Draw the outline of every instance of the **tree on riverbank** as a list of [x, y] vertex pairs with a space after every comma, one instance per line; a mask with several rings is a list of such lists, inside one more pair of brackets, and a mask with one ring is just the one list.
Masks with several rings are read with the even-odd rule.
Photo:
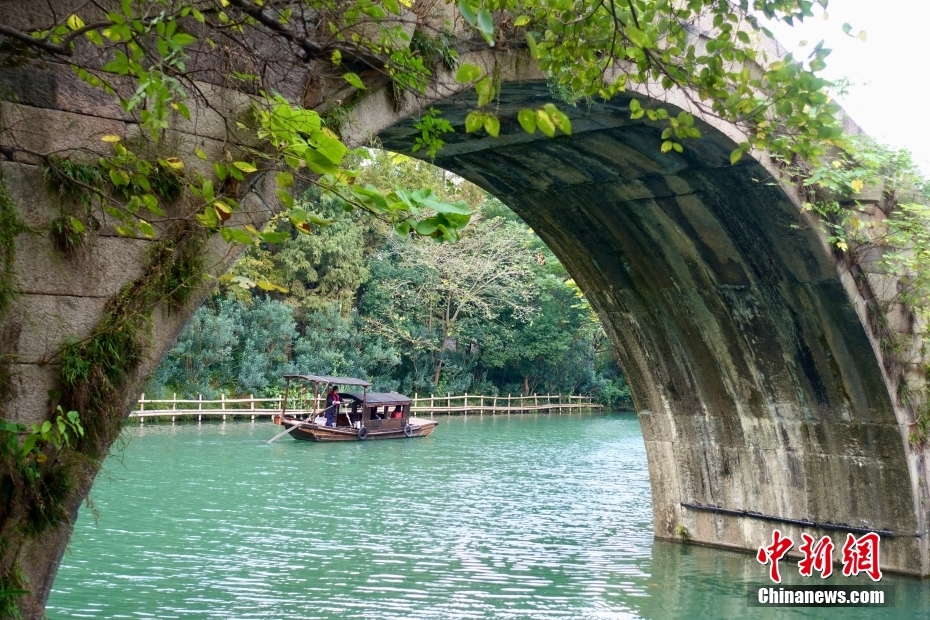
[[[456, 244], [441, 244], [428, 239], [385, 234], [383, 222], [344, 209], [319, 192], [309, 192], [300, 206], [333, 224], [299, 235], [290, 221], [278, 220], [268, 229], [288, 236], [284, 243], [252, 245], [234, 269], [226, 285], [197, 312], [146, 388], [149, 394], [275, 393], [281, 386], [280, 375], [289, 372], [368, 376], [378, 388], [424, 393], [587, 393], [612, 406], [629, 405], [629, 393], [598, 321], [561, 265], [536, 235], [505, 206], [476, 187], [423, 162], [382, 152], [374, 152], [359, 164], [363, 180], [376, 186], [394, 183], [421, 183], [449, 201], [466, 199], [477, 204], [476, 215]], [[267, 281], [281, 288], [241, 287], [245, 281]]]

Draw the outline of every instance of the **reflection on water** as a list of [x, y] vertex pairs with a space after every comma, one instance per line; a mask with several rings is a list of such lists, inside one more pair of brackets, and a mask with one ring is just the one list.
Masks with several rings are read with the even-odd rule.
[[[427, 439], [325, 445], [283, 439], [269, 446], [263, 442], [280, 429], [267, 422], [158, 425], [132, 430], [122, 463], [111, 458], [92, 491], [100, 522], [83, 509], [48, 605], [49, 618], [419, 618], [426, 619], [806, 617], [812, 610], [766, 610], [746, 607], [745, 583], [764, 581], [767, 570], [748, 555], [657, 541], [651, 536], [651, 502], [644, 448], [636, 416], [628, 414], [584, 416], [576, 414], [451, 418]], [[885, 577], [897, 586], [898, 607], [884, 610], [819, 610], [817, 617], [912, 617], [930, 608], [926, 586], [918, 580]]]

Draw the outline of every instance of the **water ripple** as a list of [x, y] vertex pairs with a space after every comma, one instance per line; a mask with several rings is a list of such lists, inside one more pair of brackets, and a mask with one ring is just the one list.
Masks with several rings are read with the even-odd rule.
[[[49, 618], [339, 618], [443, 620], [596, 619], [719, 616], [726, 610], [745, 617], [797, 617], [791, 614], [756, 616], [745, 605], [743, 579], [760, 579], [747, 556], [652, 541], [651, 499], [644, 447], [636, 418], [629, 415], [580, 416], [576, 414], [449, 419], [426, 439], [329, 445], [283, 440], [269, 446], [263, 442], [279, 429], [268, 423], [150, 425], [132, 430], [123, 463], [111, 458], [92, 491], [100, 522], [83, 509], [48, 605]], [[904, 582], [921, 604], [920, 587]]]

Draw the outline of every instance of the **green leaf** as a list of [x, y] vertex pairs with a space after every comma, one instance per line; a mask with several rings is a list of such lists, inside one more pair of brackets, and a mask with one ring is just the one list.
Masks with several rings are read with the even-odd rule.
[[411, 225], [409, 220], [405, 220], [394, 223], [394, 228], [396, 233], [401, 236], [408, 236], [411, 229]]
[[482, 107], [488, 104], [494, 98], [495, 91], [492, 80], [488, 75], [477, 82], [475, 86], [475, 89], [478, 95], [478, 107]]
[[497, 138], [500, 130], [500, 124], [499, 119], [491, 115], [486, 115], [483, 126], [486, 132], [493, 137]]
[[730, 161], [731, 165], [737, 163], [741, 159], [743, 154], [743, 150], [738, 148], [731, 153], [730, 157]]
[[349, 72], [343, 75], [343, 78], [351, 85], [356, 88], [360, 90], [365, 90], [366, 88], [357, 74]]
[[494, 28], [493, 19], [489, 10], [485, 8], [479, 10], [477, 17], [477, 28], [491, 48], [494, 46]]
[[531, 21], [531, 17], [527, 15], [521, 15], [515, 20], [514, 25], [516, 27], [521, 27], [527, 25]]
[[319, 153], [321, 154], [333, 164], [337, 166], [341, 164], [343, 159], [348, 151], [348, 149], [331, 131], [327, 134], [327, 130], [322, 129], [311, 133], [311, 141]]
[[437, 230], [437, 226], [434, 222], [427, 220], [422, 221], [418, 222], [414, 225], [414, 228], [418, 234], [425, 236], [429, 236], [433, 234]]
[[256, 167], [250, 163], [242, 161], [233, 162], [233, 166], [238, 169], [245, 173], [252, 173], [257, 171]]
[[466, 116], [465, 123], [466, 133], [472, 133], [481, 129], [484, 124], [485, 114], [478, 112], [471, 112]]
[[633, 44], [643, 49], [649, 49], [654, 47], [647, 33], [631, 25], [625, 28], [624, 33]]
[[214, 229], [219, 224], [219, 220], [214, 210], [209, 206], [204, 209], [204, 211], [196, 215], [197, 220], [207, 228], [210, 229]]
[[546, 111], [542, 109], [535, 111], [537, 128], [550, 139], [554, 137], [556, 128], [554, 122]]
[[231, 241], [239, 244], [248, 245], [253, 242], [252, 236], [243, 230], [235, 228], [223, 228], [224, 236], [229, 235], [227, 241]]
[[352, 188], [353, 193], [359, 198], [363, 205], [369, 208], [382, 213], [389, 211], [388, 205], [385, 199], [377, 189], [369, 185], [362, 187], [355, 185]]
[[197, 41], [196, 37], [187, 33], [181, 33], [175, 34], [171, 41], [180, 46], [184, 46], [189, 45]]
[[463, 63], [458, 70], [455, 77], [456, 82], [461, 83], [470, 83], [479, 79], [484, 73], [482, 69], [476, 65], [469, 63]]
[[278, 189], [276, 192], [278, 199], [288, 208], [294, 207], [294, 200], [292, 195], [288, 192], [282, 189]]
[[550, 116], [553, 120], [555, 124], [561, 131], [567, 135], [571, 135], [571, 122], [567, 115], [556, 109], [554, 111], [550, 111]]
[[328, 226], [334, 223], [334, 220], [330, 219], [322, 218], [311, 213], [307, 217], [308, 221], [318, 226]]
[[22, 453], [24, 457], [29, 455], [32, 451], [38, 438], [39, 438], [37, 434], [31, 434], [26, 436], [22, 446]]
[[537, 125], [535, 112], [530, 109], [523, 109], [518, 112], [518, 121], [522, 127], [527, 133], [531, 134], [535, 133]]
[[466, 22], [473, 26], [476, 24], [476, 16], [474, 10], [470, 4], [465, 0], [458, 0], [458, 8]]
[[422, 206], [432, 209], [438, 213], [464, 215], [470, 216], [472, 212], [467, 202], [461, 200], [454, 203], [450, 203], [429, 198], [421, 202]]
[[277, 185], [282, 188], [286, 188], [291, 186], [294, 182], [294, 178], [292, 173], [286, 171], [283, 171], [276, 173], [275, 178]]
[[155, 210], [159, 210], [157, 200], [153, 195], [149, 194], [145, 194], [141, 196], [142, 203], [143, 202], [147, 209], [151, 211]]
[[290, 237], [289, 233], [279, 232], [263, 232], [259, 233], [259, 238], [263, 241], [267, 243], [281, 243], [287, 241]]
[[536, 41], [534, 35], [531, 33], [527, 33], [526, 37], [527, 45], [533, 57], [538, 59], [539, 55]]
[[153, 227], [147, 221], [143, 220], [138, 220], [138, 227], [141, 233], [148, 238], [152, 239], [155, 235], [155, 231]]
[[323, 175], [332, 174], [337, 174], [339, 170], [337, 166], [327, 157], [321, 152], [313, 149], [308, 149], [305, 153], [304, 160], [309, 168], [315, 173]]

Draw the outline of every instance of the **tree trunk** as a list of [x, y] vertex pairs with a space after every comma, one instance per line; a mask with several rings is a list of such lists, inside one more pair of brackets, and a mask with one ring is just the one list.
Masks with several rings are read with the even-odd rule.
[[436, 369], [434, 374], [433, 381], [434, 386], [438, 386], [439, 381], [443, 364], [443, 360], [442, 362], [441, 358], [436, 366]]

